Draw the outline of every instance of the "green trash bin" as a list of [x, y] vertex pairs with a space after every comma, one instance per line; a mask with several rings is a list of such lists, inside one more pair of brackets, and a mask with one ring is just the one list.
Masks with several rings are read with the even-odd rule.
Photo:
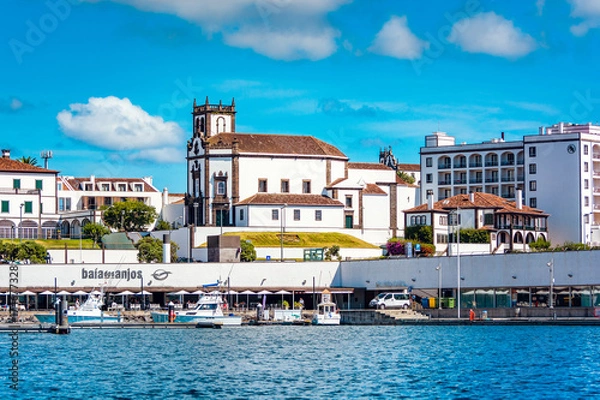
[[434, 309], [437, 308], [437, 300], [439, 299], [431, 297], [430, 299], [429, 297], [429, 307], [430, 309]]
[[455, 308], [455, 303], [456, 305], [455, 298], [448, 298], [447, 301], [448, 299], [448, 304], [447, 308]]

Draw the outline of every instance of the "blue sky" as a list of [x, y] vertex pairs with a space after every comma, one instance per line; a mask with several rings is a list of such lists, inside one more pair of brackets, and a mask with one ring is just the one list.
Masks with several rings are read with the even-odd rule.
[[185, 143], [191, 135], [191, 106], [193, 99], [230, 102], [235, 96], [238, 132], [312, 135], [339, 147], [352, 161], [377, 161], [379, 148], [391, 145], [400, 162], [417, 163], [424, 136], [438, 129], [450, 133], [460, 142], [480, 142], [506, 134], [506, 140], [518, 140], [525, 134], [536, 134], [538, 127], [564, 121], [581, 123], [598, 122], [600, 102], [599, 58], [600, 30], [600, 0], [463, 1], [263, 0], [198, 1], [194, 0], [69, 0], [27, 1], [5, 0], [0, 18], [0, 147], [11, 149], [13, 157], [38, 156], [42, 150], [53, 150], [54, 156], [49, 165], [67, 175], [125, 176], [130, 177], [153, 176], [157, 188], [168, 187], [171, 192], [185, 192]]

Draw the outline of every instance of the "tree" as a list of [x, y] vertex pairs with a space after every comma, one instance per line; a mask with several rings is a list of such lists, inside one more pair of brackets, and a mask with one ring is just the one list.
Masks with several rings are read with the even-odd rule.
[[119, 202], [104, 210], [103, 219], [105, 224], [111, 228], [121, 231], [131, 232], [144, 231], [146, 226], [150, 225], [156, 220], [157, 216], [155, 208], [147, 205], [142, 202], [129, 200], [127, 201]]
[[19, 158], [18, 157], [17, 161], [34, 166], [36, 166], [38, 165], [37, 160], [35, 157], [27, 156], [23, 156]]
[[330, 261], [335, 257], [337, 261], [341, 261], [340, 248], [340, 246], [336, 245], [334, 245], [328, 248], [325, 248], [325, 251], [324, 256], [325, 260]]
[[256, 251], [253, 244], [249, 241], [242, 241], [241, 244], [241, 252], [240, 257], [241, 261], [246, 262], [251, 262], [256, 260]]
[[[136, 245], [138, 252], [138, 261], [146, 263], [159, 262], [163, 262], [163, 251], [162, 240], [148, 236], [141, 239]], [[180, 247], [174, 242], [172, 240], [170, 244], [171, 248], [171, 262], [176, 262], [177, 258], [177, 251]]]
[[105, 226], [99, 223], [89, 223], [83, 226], [83, 234], [87, 236], [92, 238], [95, 244], [99, 245], [101, 240], [102, 236], [109, 234], [110, 230]]
[[415, 180], [415, 178], [405, 172], [401, 171], [397, 171], [397, 176], [403, 180], [405, 182], [409, 184], [414, 184]]
[[47, 249], [42, 245], [33, 241], [25, 241], [20, 243], [8, 242], [0, 242], [0, 257], [8, 261], [23, 261], [28, 260], [32, 263], [39, 264], [45, 263], [45, 259], [47, 254]]
[[166, 221], [162, 219], [158, 220], [155, 226], [154, 230], [157, 231], [170, 230], [171, 228], [171, 224]]
[[406, 239], [428, 244], [433, 244], [433, 231], [431, 226], [422, 225], [420, 226], [410, 226], [405, 229], [405, 235]]

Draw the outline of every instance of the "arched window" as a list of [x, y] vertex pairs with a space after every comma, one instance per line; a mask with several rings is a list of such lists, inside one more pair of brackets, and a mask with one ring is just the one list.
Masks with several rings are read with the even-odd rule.
[[416, 220], [415, 216], [411, 216], [410, 223], [411, 226], [415, 226], [416, 224]]

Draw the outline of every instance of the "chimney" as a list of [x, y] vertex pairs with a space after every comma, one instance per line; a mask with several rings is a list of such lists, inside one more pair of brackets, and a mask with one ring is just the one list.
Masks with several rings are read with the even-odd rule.
[[516, 192], [516, 208], [520, 210], [521, 208], [522, 210], [522, 191], [521, 189], [517, 189]]
[[545, 127], [541, 126], [539, 128], [539, 135], [543, 135], [544, 133], [544, 128]]
[[6, 159], [10, 159], [10, 149], [2, 149], [2, 158]]
[[564, 133], [564, 122], [560, 122], [559, 125], [559, 133], [562, 134]]
[[469, 200], [472, 204], [473, 202], [474, 204], [475, 200], [474, 192], [470, 192], [469, 195]]
[[429, 210], [433, 210], [433, 205], [434, 201], [433, 190], [428, 190], [427, 193], [427, 209]]
[[168, 234], [168, 233], [163, 235], [163, 263], [167, 264], [172, 262], [171, 261], [171, 254], [170, 249], [171, 251], [170, 238], [170, 234]]
[[504, 132], [501, 132], [501, 140], [504, 141], [505, 140], [505, 136]]
[[163, 189], [162, 198], [162, 203], [163, 207], [164, 207], [169, 204], [169, 200], [168, 194], [169, 196], [168, 190], [166, 187]]

